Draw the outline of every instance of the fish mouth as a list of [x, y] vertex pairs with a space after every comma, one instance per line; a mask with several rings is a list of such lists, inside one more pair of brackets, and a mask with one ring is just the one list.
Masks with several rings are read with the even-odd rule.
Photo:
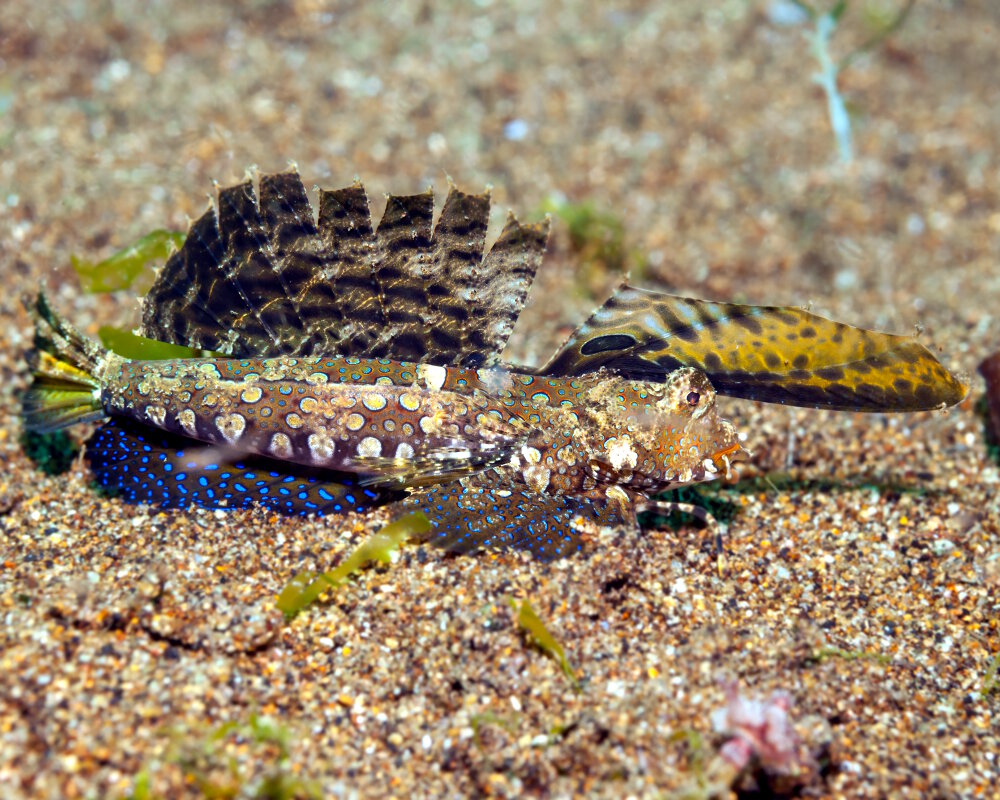
[[704, 459], [702, 466], [706, 474], [717, 475], [723, 475], [728, 480], [734, 477], [733, 463], [749, 461], [751, 454], [737, 441], [727, 447], [717, 451], [710, 457]]

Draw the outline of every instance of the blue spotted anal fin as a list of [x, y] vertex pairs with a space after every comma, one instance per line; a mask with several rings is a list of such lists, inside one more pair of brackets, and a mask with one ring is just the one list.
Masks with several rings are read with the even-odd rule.
[[584, 535], [602, 525], [621, 523], [620, 517], [608, 507], [593, 504], [584, 499], [560, 495], [553, 496], [530, 492], [522, 485], [508, 482], [494, 473], [423, 489], [400, 503], [408, 510], [424, 512], [433, 527], [426, 541], [450, 552], [466, 553], [482, 549], [512, 549], [527, 550], [540, 559], [549, 560], [570, 555], [582, 549]]
[[115, 418], [100, 427], [88, 441], [86, 455], [97, 482], [110, 492], [130, 502], [149, 503], [161, 508], [189, 508], [236, 509], [256, 505], [287, 515], [321, 515], [365, 511], [402, 497], [402, 493], [359, 486], [357, 475], [322, 472], [286, 462], [255, 456], [224, 461], [225, 454], [192, 440], [176, 436], [120, 418]]

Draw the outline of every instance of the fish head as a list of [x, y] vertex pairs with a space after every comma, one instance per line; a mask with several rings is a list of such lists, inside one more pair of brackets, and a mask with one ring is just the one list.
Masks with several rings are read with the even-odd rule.
[[637, 382], [606, 378], [594, 398], [605, 400], [591, 407], [601, 434], [591, 461], [592, 472], [599, 483], [628, 487], [646, 494], [653, 494], [676, 486], [733, 476], [733, 463], [748, 460], [749, 453], [741, 444], [738, 431], [731, 422], [720, 417], [716, 405], [716, 393], [705, 373], [692, 368], [681, 368], [671, 372], [663, 382]]
[[655, 455], [657, 474], [669, 484], [706, 481], [720, 476], [731, 477], [733, 462], [749, 460], [749, 452], [741, 445], [739, 432], [733, 424], [719, 415], [716, 403], [716, 392], [705, 373], [693, 368], [681, 368], [669, 374], [653, 412], [654, 424], [658, 434]]

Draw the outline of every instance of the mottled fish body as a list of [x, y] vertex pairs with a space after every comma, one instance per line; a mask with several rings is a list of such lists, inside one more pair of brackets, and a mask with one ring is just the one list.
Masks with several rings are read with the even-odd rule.
[[472, 440], [485, 454], [523, 435], [503, 420], [502, 406], [480, 390], [476, 371], [377, 359], [300, 357], [257, 359], [189, 359], [165, 361], [128, 361], [111, 356], [102, 382], [101, 401], [106, 414], [127, 416], [142, 423], [242, 454], [254, 454], [299, 464], [343, 471], [373, 472], [382, 459], [408, 461], [417, 453], [453, 450], [464, 440]]
[[228, 451], [231, 457], [256, 455], [307, 466], [362, 475], [366, 484], [414, 486], [506, 465], [511, 479], [538, 493], [575, 494], [605, 501], [612, 486], [653, 493], [725, 472], [741, 451], [733, 425], [717, 417], [713, 390], [705, 377], [690, 369], [677, 370], [665, 383], [636, 383], [602, 372], [576, 378], [549, 379], [492, 368], [443, 367], [379, 359], [304, 357], [256, 359], [184, 359], [164, 361], [131, 361], [108, 353], [100, 371], [100, 403], [106, 415], [124, 417]]
[[191, 225], [183, 246], [168, 259], [143, 302], [140, 333], [147, 338], [215, 353], [221, 358], [127, 361], [78, 333], [38, 296], [32, 383], [23, 401], [25, 425], [40, 432], [105, 419], [88, 442], [87, 458], [99, 483], [126, 499], [167, 508], [239, 508], [257, 505], [287, 514], [336, 514], [390, 504], [398, 511], [420, 510], [433, 524], [432, 542], [454, 551], [516, 547], [546, 558], [569, 554], [600, 524], [636, 526], [636, 511], [663, 503], [651, 498], [666, 489], [729, 474], [732, 461], [746, 455], [732, 426], [716, 414], [715, 393], [764, 401], [855, 411], [912, 411], [944, 407], [960, 401], [967, 390], [922, 346], [911, 338], [853, 328], [795, 308], [714, 303], [623, 286], [579, 327], [540, 370], [505, 362], [502, 354], [544, 253], [549, 224], [523, 225], [510, 215], [492, 248], [485, 248], [490, 196], [465, 194], [452, 186], [435, 224], [432, 193], [389, 197], [378, 228], [373, 227], [363, 186], [320, 192], [317, 215], [296, 172], [288, 172], [252, 180], [220, 190], [216, 204]]

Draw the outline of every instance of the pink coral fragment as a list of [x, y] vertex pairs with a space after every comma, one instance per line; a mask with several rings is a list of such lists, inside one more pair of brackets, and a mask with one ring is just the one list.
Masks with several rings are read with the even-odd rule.
[[786, 692], [776, 691], [766, 700], [748, 698], [742, 694], [736, 681], [724, 681], [723, 686], [727, 702], [725, 707], [712, 713], [712, 720], [714, 731], [733, 736], [721, 748], [720, 755], [736, 769], [741, 771], [755, 755], [763, 767], [781, 773], [790, 773], [800, 766], [798, 737], [791, 724], [788, 714], [791, 707], [791, 698]]

